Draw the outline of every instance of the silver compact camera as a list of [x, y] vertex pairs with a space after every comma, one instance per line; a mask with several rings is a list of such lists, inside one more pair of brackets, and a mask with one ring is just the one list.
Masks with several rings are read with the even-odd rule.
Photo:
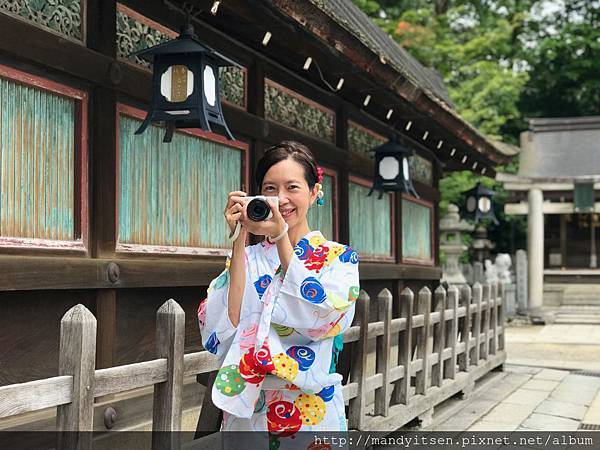
[[264, 221], [270, 219], [273, 215], [272, 211], [267, 199], [272, 199], [275, 203], [277, 207], [279, 206], [278, 197], [274, 196], [264, 196], [260, 195], [258, 196], [254, 196], [244, 197], [244, 200], [248, 203], [246, 211], [249, 219], [255, 221]]

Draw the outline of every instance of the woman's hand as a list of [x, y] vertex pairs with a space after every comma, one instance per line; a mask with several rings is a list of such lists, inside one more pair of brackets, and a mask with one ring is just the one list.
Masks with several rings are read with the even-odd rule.
[[261, 235], [275, 237], [283, 232], [285, 225], [285, 221], [280, 212], [276, 203], [270, 199], [266, 199], [271, 209], [273, 215], [270, 219], [263, 221], [256, 221], [250, 220], [247, 216], [247, 201], [243, 208], [242, 226], [246, 228], [251, 233], [255, 235]]
[[246, 197], [246, 193], [242, 191], [233, 191], [228, 194], [227, 203], [223, 212], [231, 233], [233, 233], [236, 227], [237, 222], [240, 221], [242, 225], [240, 233], [246, 233], [247, 231], [244, 226], [243, 220], [245, 208], [245, 203], [243, 197]]

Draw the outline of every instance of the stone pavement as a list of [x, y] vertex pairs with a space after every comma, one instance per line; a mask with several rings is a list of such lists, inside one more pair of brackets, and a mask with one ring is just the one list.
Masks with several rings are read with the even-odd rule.
[[545, 326], [529, 325], [512, 326], [508, 325], [506, 339], [507, 360], [503, 371], [491, 372], [478, 382], [474, 391], [467, 399], [450, 401], [434, 410], [433, 424], [426, 430], [445, 431], [573, 431], [579, 429], [600, 429], [600, 326], [555, 324]]
[[507, 357], [507, 363], [512, 364], [571, 369], [600, 370], [600, 326], [583, 324], [552, 324], [543, 326], [537, 325], [508, 325], [506, 335]]
[[600, 428], [600, 377], [581, 375], [569, 371], [522, 366], [505, 365], [504, 372], [492, 372], [487, 377], [468, 399], [454, 402], [452, 406], [446, 406], [447, 411], [436, 412], [437, 417], [427, 430], [438, 431], [531, 431], [535, 430], [554, 431], [572, 431], [582, 428]]

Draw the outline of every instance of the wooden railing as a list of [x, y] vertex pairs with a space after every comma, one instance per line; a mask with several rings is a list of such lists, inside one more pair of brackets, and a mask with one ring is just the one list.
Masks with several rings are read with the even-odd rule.
[[[348, 425], [350, 429], [363, 430], [393, 431], [414, 419], [431, 415], [434, 406], [455, 394], [472, 390], [475, 380], [504, 362], [503, 285], [476, 285], [459, 289], [452, 287], [446, 292], [441, 286], [432, 293], [428, 288], [421, 289], [416, 296], [408, 287], [400, 295], [401, 317], [392, 318], [392, 294], [385, 288], [377, 297], [378, 322], [369, 322], [370, 297], [362, 290], [356, 304], [355, 323], [344, 333], [344, 342], [355, 346], [351, 365], [349, 380], [343, 387], [344, 398], [348, 403]], [[105, 369], [95, 369], [96, 335], [96, 319], [82, 304], [76, 305], [63, 316], [60, 335], [59, 375], [55, 377], [0, 387], [0, 419], [56, 406], [57, 448], [91, 448], [92, 433], [75, 434], [68, 431], [93, 431], [94, 398], [123, 392], [146, 386], [154, 386], [153, 431], [177, 431], [181, 430], [183, 378], [219, 369], [217, 359], [207, 351], [184, 354], [184, 311], [174, 300], [170, 299], [157, 311], [157, 359]], [[153, 448], [173, 448], [179, 433], [153, 433]], [[369, 343], [376, 338], [374, 374], [369, 375]], [[373, 395], [375, 401], [368, 405], [368, 398]]]

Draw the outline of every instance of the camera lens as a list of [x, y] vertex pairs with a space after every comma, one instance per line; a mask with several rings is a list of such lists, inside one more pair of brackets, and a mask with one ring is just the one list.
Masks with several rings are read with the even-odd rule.
[[262, 221], [266, 220], [269, 216], [270, 212], [270, 206], [264, 199], [256, 198], [249, 202], [247, 208], [247, 212], [248, 218], [254, 221]]

